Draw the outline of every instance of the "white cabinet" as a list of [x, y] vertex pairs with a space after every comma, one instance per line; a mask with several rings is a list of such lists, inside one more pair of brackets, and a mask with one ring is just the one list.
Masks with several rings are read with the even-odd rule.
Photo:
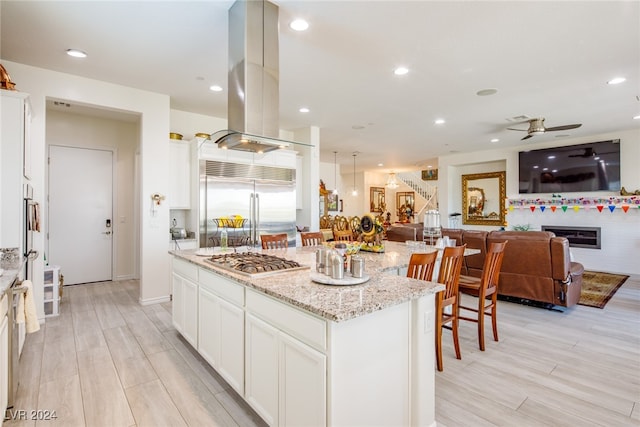
[[24, 93], [15, 91], [0, 90], [0, 203], [0, 247], [18, 247], [23, 253], [24, 207], [24, 186], [30, 173], [30, 145], [29, 141], [30, 107], [28, 95]]
[[272, 326], [247, 313], [246, 321], [245, 388], [245, 399], [256, 412], [271, 426], [278, 425], [278, 335], [278, 330]]
[[297, 426], [306, 425], [321, 426], [326, 425], [326, 356], [284, 333], [279, 333], [279, 365], [278, 369], [279, 405], [279, 425], [286, 426]]
[[324, 347], [325, 322], [308, 315], [294, 308], [249, 290], [247, 295], [245, 371], [246, 375], [245, 399], [269, 425], [289, 426], [310, 425], [319, 426], [326, 425], [326, 378], [327, 374], [326, 355], [310, 346]]
[[244, 392], [244, 312], [243, 308], [244, 298], [244, 287], [214, 273], [201, 269], [199, 273], [199, 324], [198, 351], [241, 396]]
[[173, 258], [172, 290], [172, 311], [173, 323], [176, 328], [191, 345], [197, 348], [198, 326], [198, 287], [197, 283], [198, 269], [196, 266], [185, 261]]
[[5, 295], [0, 298], [0, 414], [4, 414], [8, 403], [8, 399], [9, 385], [8, 381], [9, 367], [9, 346], [8, 315], [8, 296]]
[[169, 178], [170, 185], [169, 190], [169, 205], [170, 209], [191, 209], [191, 160], [190, 143], [186, 141], [182, 142], [169, 141], [169, 148], [170, 157]]
[[45, 317], [55, 316], [59, 315], [60, 285], [60, 266], [44, 266], [44, 280], [43, 284], [44, 292], [44, 309]]

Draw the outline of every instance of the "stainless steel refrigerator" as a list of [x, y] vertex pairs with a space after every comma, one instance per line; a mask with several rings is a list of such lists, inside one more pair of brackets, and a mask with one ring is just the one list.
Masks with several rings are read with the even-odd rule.
[[288, 235], [289, 246], [295, 246], [296, 232], [296, 198], [295, 169], [258, 165], [249, 165], [207, 160], [200, 160], [200, 222], [199, 227], [200, 247], [220, 246], [220, 237], [223, 230], [227, 231], [229, 246], [260, 246], [260, 234], [269, 234], [284, 233]]

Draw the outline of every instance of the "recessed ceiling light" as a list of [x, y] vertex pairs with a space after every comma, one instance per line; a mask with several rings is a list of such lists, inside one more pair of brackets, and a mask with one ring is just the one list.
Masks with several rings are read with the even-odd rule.
[[309, 108], [305, 107], [301, 107], [299, 110], [299, 112], [304, 113], [308, 113], [310, 111]]
[[636, 120], [640, 119], [640, 115], [637, 115], [632, 118]]
[[382, 163], [378, 163], [378, 165], [376, 166], [381, 167], [385, 165]]
[[546, 158], [550, 159], [554, 159], [557, 157], [554, 155], [550, 155]]
[[607, 84], [614, 85], [622, 83], [627, 79], [623, 77], [617, 77], [607, 81]]
[[223, 90], [221, 86], [215, 85], [213, 85], [209, 87], [210, 90], [214, 92], [219, 92]]
[[534, 165], [533, 168], [533, 169], [537, 169], [540, 167], [538, 165]]
[[399, 67], [394, 70], [394, 74], [399, 75], [404, 75], [408, 73], [409, 72], [408, 68], [404, 67]]
[[498, 138], [494, 138], [489, 141], [493, 143], [499, 142], [499, 139]]
[[352, 129], [357, 130], [361, 130], [365, 128], [365, 126], [361, 125], [354, 125], [353, 124]]
[[490, 88], [492, 89], [487, 89], [479, 90], [476, 94], [479, 96], [488, 96], [493, 95], [497, 93], [497, 89], [496, 89]]
[[444, 119], [439, 118], [434, 121], [434, 123], [438, 125], [443, 124], [446, 122]]
[[83, 51], [76, 49], [67, 49], [66, 54], [67, 52], [67, 55], [77, 58], [86, 58], [87, 56], [87, 54]]
[[295, 20], [291, 22], [289, 26], [294, 30], [297, 31], [303, 31], [308, 30], [309, 26], [308, 22], [302, 19], [295, 19]]

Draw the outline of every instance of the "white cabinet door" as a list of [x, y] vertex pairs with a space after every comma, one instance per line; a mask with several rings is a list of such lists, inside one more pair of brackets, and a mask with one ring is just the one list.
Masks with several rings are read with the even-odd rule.
[[8, 376], [9, 353], [8, 342], [9, 337], [8, 324], [8, 319], [6, 315], [2, 315], [0, 318], [0, 413], [4, 415], [8, 402], [8, 387], [9, 389]]
[[183, 285], [182, 283], [184, 279], [180, 276], [172, 272], [172, 317], [174, 326], [178, 332], [182, 333], [184, 328], [184, 304]]
[[198, 318], [198, 286], [193, 282], [175, 273], [172, 273], [173, 291], [172, 316], [174, 326], [190, 344], [197, 348]]
[[210, 363], [213, 368], [218, 369], [218, 363], [220, 352], [220, 346], [219, 299], [216, 295], [209, 291], [200, 287], [199, 292], [199, 309], [198, 350], [205, 360]]
[[246, 317], [245, 356], [245, 399], [260, 416], [271, 426], [278, 425], [278, 330], [257, 318], [247, 313]]
[[204, 270], [199, 273], [199, 330], [198, 351], [239, 394], [244, 394], [244, 331], [244, 288], [240, 285], [219, 275]]
[[186, 340], [196, 348], [198, 348], [198, 344], [197, 340], [198, 334], [198, 285], [187, 279], [183, 279], [183, 289], [184, 303], [183, 308], [184, 318], [184, 322], [182, 334]]
[[220, 328], [218, 333], [220, 342], [220, 349], [219, 356], [218, 371], [225, 380], [240, 394], [244, 394], [244, 310], [220, 298], [219, 303], [219, 323]]
[[170, 160], [169, 179], [170, 183], [169, 194], [169, 207], [172, 209], [191, 209], [191, 184], [190, 179], [191, 171], [190, 146], [189, 142], [176, 142], [170, 141]]
[[284, 333], [279, 334], [279, 426], [326, 426], [326, 356]]

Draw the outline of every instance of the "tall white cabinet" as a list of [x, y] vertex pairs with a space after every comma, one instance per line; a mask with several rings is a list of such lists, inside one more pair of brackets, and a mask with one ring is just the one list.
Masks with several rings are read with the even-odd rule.
[[169, 178], [170, 176], [169, 199], [169, 205], [171, 209], [191, 209], [191, 193], [192, 189], [191, 180], [191, 151], [190, 142], [186, 141], [177, 141], [171, 140], [169, 143], [170, 159]]
[[0, 247], [20, 247], [20, 253], [23, 253], [23, 232], [24, 222], [23, 213], [24, 187], [30, 174], [30, 158], [29, 127], [31, 114], [28, 94], [14, 91], [0, 90], [1, 101], [0, 110], [1, 115], [0, 160], [0, 208]]

